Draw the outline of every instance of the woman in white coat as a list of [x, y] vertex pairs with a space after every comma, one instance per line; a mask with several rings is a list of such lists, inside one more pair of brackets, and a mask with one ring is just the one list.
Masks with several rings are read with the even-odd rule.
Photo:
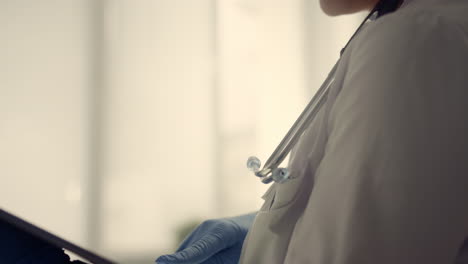
[[[293, 179], [282, 184], [273, 184], [263, 197], [266, 201], [259, 212], [239, 217], [206, 221], [188, 236], [176, 253], [159, 257], [157, 263], [177, 263], [310, 264], [443, 264], [468, 263], [468, 211], [468, 0], [406, 0], [400, 2], [397, 10], [367, 23], [356, 35], [342, 55], [327, 101], [316, 118], [301, 138], [290, 159], [289, 168]], [[379, 0], [321, 0], [321, 7], [328, 15], [340, 15], [373, 8]]]

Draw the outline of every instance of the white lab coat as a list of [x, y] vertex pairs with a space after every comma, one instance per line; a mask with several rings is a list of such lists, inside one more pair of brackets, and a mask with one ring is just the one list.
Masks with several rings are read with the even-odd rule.
[[294, 179], [286, 183], [272, 185], [263, 196], [265, 200], [244, 243], [240, 264], [439, 264], [468, 263], [467, 251], [461, 249], [468, 234], [468, 0], [407, 0], [400, 9], [393, 13], [368, 23], [352, 42], [342, 57], [326, 103], [301, 139], [293, 153], [289, 166]]

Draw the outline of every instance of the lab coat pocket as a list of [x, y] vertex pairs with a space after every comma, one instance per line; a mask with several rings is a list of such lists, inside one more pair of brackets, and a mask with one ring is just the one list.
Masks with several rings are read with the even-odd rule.
[[273, 183], [262, 196], [261, 198], [264, 200], [264, 203], [260, 209], [261, 212], [269, 211], [274, 201], [275, 195], [275, 186]]
[[269, 211], [279, 210], [293, 203], [299, 192], [300, 191], [301, 183], [302, 182], [300, 178], [293, 178], [283, 183], [275, 183], [275, 190], [273, 199], [270, 206]]
[[284, 183], [278, 184], [280, 183], [273, 183], [261, 198], [265, 201], [260, 210], [261, 212], [265, 212], [277, 210], [285, 207], [292, 203], [297, 196], [299, 191], [301, 181], [297, 178], [293, 178]]

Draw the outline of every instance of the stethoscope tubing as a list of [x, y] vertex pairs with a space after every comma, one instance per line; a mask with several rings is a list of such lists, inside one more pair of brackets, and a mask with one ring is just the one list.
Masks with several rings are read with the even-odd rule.
[[255, 174], [259, 177], [265, 177], [282, 163], [301, 136], [315, 118], [321, 107], [326, 101], [329, 90], [334, 80], [337, 67], [339, 63], [339, 60], [332, 69], [324, 82], [303, 111], [294, 123], [285, 136], [266, 162], [262, 170], [259, 171]]
[[340, 57], [317, 92], [297, 119], [274, 151], [270, 156], [261, 170], [259, 170], [260, 162], [257, 157], [250, 157], [248, 163], [254, 159], [253, 166], [249, 165], [247, 166], [254, 171], [256, 176], [260, 178], [263, 183], [267, 184], [273, 181], [281, 183], [291, 178], [287, 169], [279, 168], [280, 165], [288, 155], [292, 149], [297, 143], [304, 132], [313, 121], [323, 105], [325, 104], [331, 87], [335, 79], [336, 72], [342, 55], [353, 38], [354, 38], [371, 16], [376, 15], [376, 18], [396, 10], [401, 2], [401, 0], [380, 0], [360, 25], [340, 53]]

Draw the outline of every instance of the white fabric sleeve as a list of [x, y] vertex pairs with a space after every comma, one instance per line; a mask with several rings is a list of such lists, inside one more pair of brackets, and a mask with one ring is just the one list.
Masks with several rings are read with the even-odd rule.
[[392, 17], [380, 19], [366, 29], [351, 49], [348, 69], [342, 88], [331, 110], [328, 121], [329, 137], [324, 156], [316, 173], [315, 185], [304, 212], [295, 227], [286, 259], [294, 259], [295, 263], [330, 264], [443, 264], [454, 263], [457, 252], [468, 234], [468, 36], [460, 27], [439, 17], [426, 17], [420, 16], [408, 21], [392, 21]]

